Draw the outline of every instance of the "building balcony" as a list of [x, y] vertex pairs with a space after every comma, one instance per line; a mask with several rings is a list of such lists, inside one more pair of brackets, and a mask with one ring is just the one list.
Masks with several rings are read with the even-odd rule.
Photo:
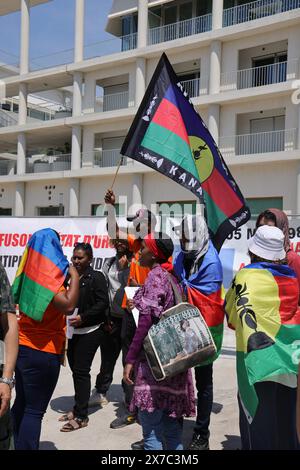
[[148, 36], [148, 44], [151, 45], [157, 44], [162, 42], [169, 41], [209, 31], [212, 29], [212, 14], [205, 15], [166, 25], [149, 29]]
[[296, 9], [300, 7], [300, 0], [260, 0], [252, 2], [226, 9], [223, 12], [223, 27], [230, 26], [246, 22], [261, 18]]
[[94, 166], [99, 167], [105, 168], [108, 167], [117, 167], [122, 157], [121, 167], [127, 165], [127, 157], [122, 156], [120, 153], [120, 149], [112, 149], [110, 150], [105, 150], [99, 151], [95, 150], [94, 155]]
[[1, 159], [0, 162], [0, 176], [10, 176], [16, 174], [16, 158], [17, 158], [16, 156], [14, 161], [13, 159], [7, 160]]
[[197, 78], [189, 80], [181, 81], [181, 83], [188, 94], [190, 98], [193, 98], [208, 94], [208, 76], [202, 76], [199, 78]]
[[63, 154], [53, 155], [49, 156], [41, 154], [42, 155], [33, 155], [26, 159], [26, 173], [39, 173], [61, 171], [67, 171], [71, 169], [71, 154]]
[[281, 130], [258, 133], [244, 134], [242, 135], [228, 136], [221, 137], [219, 145], [220, 150], [224, 157], [229, 157], [242, 156], [254, 154], [261, 154], [273, 152], [278, 152], [291, 151], [296, 149], [297, 133], [297, 129], [283, 129]]
[[[106, 56], [111, 54], [129, 51], [137, 48], [137, 32], [132, 34], [89, 44], [84, 46], [84, 60], [92, 59], [93, 58]], [[71, 64], [74, 60], [74, 48], [60, 51], [47, 55], [45, 55], [31, 59], [30, 64], [30, 70], [33, 71], [54, 67], [60, 65]]]
[[111, 94], [107, 94], [103, 96], [103, 112], [116, 110], [121, 109], [128, 108], [129, 104], [129, 94], [128, 90], [123, 92], [115, 93]]
[[268, 65], [245, 69], [222, 73], [221, 76], [221, 91], [237, 90], [241, 89], [257, 87], [294, 80], [299, 76], [299, 59], [294, 59], [292, 60], [275, 63]]

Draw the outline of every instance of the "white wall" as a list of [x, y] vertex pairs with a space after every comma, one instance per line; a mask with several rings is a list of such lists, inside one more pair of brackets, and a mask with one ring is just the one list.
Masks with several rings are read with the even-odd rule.
[[283, 209], [292, 213], [296, 214], [297, 184], [298, 162], [290, 162], [284, 165], [280, 162], [276, 163], [272, 163], [260, 164], [256, 166], [251, 166], [247, 165], [243, 166], [235, 166], [230, 169], [245, 198], [246, 197], [258, 198], [261, 197], [283, 197]]
[[15, 184], [4, 184], [0, 183], [0, 207], [3, 208], [9, 208], [14, 209], [15, 189]]
[[[69, 201], [69, 184], [68, 180], [56, 180], [48, 179], [50, 180], [38, 181], [32, 181], [26, 184], [25, 193], [25, 216], [31, 217], [33, 216], [37, 216], [37, 207], [47, 207], [51, 205], [58, 206], [60, 201], [59, 193], [63, 193], [63, 204], [65, 208], [65, 215], [68, 215]], [[49, 189], [45, 190], [45, 186], [55, 186], [55, 189], [51, 189], [52, 195], [51, 202], [49, 199]]]

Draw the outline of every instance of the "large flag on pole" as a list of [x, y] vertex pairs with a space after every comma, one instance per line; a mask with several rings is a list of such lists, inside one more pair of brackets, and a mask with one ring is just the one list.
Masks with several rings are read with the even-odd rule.
[[166, 55], [163, 54], [156, 69], [134, 120], [121, 149], [121, 153], [146, 165], [158, 171], [192, 192], [201, 200], [205, 202], [207, 222], [212, 240], [218, 250], [222, 244], [228, 235], [249, 220], [250, 212], [238, 187], [226, 165], [214, 140], [200, 116], [195, 109], [174, 71]]

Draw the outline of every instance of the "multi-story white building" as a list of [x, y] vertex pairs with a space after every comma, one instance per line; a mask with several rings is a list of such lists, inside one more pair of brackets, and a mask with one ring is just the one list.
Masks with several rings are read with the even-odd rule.
[[[112, 35], [112, 39], [88, 46], [83, 45], [85, 0], [75, 0], [75, 39], [74, 50], [29, 61], [30, 8], [50, 0], [1, 0], [0, 16], [21, 9], [21, 38], [20, 61], [8, 64], [4, 59], [0, 69], [1, 87], [0, 138], [0, 213], [24, 216], [65, 214], [71, 216], [100, 214], [105, 191], [111, 184], [120, 156], [120, 148], [162, 52], [165, 51], [218, 144], [229, 167], [254, 212], [269, 206], [282, 208], [294, 214], [300, 214], [300, 96], [295, 89], [300, 83], [300, 33], [300, 0], [261, 0], [249, 2], [240, 0], [113, 0], [106, 29]], [[194, 201], [193, 195], [167, 178], [128, 158], [121, 167], [115, 188], [117, 194], [126, 196], [129, 204], [142, 202], [148, 205], [166, 203]]]

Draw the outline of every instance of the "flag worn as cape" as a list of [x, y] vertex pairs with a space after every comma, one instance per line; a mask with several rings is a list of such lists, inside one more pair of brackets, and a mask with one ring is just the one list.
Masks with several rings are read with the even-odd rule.
[[38, 231], [33, 234], [28, 243], [25, 250], [12, 287], [15, 303], [19, 305], [20, 311], [35, 320], [42, 321], [43, 316], [50, 302], [57, 293], [63, 284], [68, 270], [69, 264], [63, 253], [57, 234], [51, 229], [47, 228]]
[[250, 218], [250, 212], [238, 187], [225, 163], [213, 138], [199, 115], [194, 108], [187, 94], [182, 86], [165, 54], [163, 54], [156, 69], [131, 127], [122, 146], [121, 153], [146, 165], [158, 171], [192, 192], [196, 196], [205, 201], [207, 222], [211, 238], [218, 251], [226, 237]]
[[184, 286], [187, 293], [189, 303], [196, 306], [200, 311], [209, 328], [215, 343], [217, 350], [216, 355], [203, 365], [213, 362], [218, 356], [220, 352], [222, 344], [223, 336], [224, 311], [223, 307], [222, 290], [223, 275], [222, 266], [218, 255], [211, 241], [210, 240], [208, 250], [203, 259], [199, 270], [187, 278], [183, 263], [184, 255], [182, 251], [178, 253], [174, 260], [174, 271]]
[[296, 381], [296, 375], [298, 370], [299, 356], [297, 352], [297, 346], [300, 336], [300, 311], [298, 307], [299, 290], [298, 281], [293, 270], [286, 265], [281, 265], [263, 262], [248, 265], [237, 273], [230, 288], [225, 296], [225, 308], [229, 323], [236, 330], [237, 371], [239, 394], [247, 419], [251, 423], [255, 415], [258, 405], [258, 398], [254, 386], [256, 382], [272, 378], [279, 382], [282, 375]]

